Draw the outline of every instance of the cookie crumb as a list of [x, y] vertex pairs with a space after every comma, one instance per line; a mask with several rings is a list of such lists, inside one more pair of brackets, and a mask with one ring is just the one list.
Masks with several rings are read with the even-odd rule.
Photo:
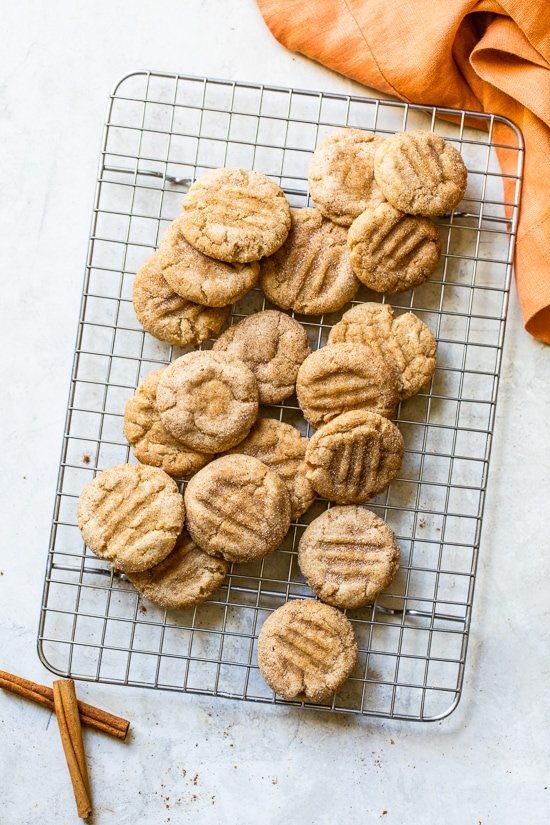
[[91, 457], [89, 453], [84, 453], [82, 456], [82, 462], [87, 465], [88, 464], [91, 462]]
[[197, 773], [193, 776], [192, 780], [192, 784], [196, 786], [198, 783], [198, 773]]

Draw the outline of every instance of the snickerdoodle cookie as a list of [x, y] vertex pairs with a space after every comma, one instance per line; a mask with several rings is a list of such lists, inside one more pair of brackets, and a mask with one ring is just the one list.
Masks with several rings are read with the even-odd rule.
[[212, 454], [197, 452], [186, 447], [168, 432], [161, 421], [156, 401], [157, 387], [163, 371], [162, 369], [149, 374], [137, 389], [135, 395], [130, 398], [126, 404], [124, 415], [124, 434], [129, 443], [136, 458], [144, 464], [161, 468], [171, 476], [181, 477], [188, 476], [199, 470], [212, 458]]
[[294, 392], [298, 368], [311, 351], [307, 335], [301, 324], [285, 314], [274, 310], [269, 310], [251, 315], [232, 326], [217, 340], [213, 347], [213, 351], [222, 351], [243, 361], [253, 372], [258, 383], [260, 403], [269, 404], [277, 404], [290, 396]]
[[290, 207], [282, 190], [272, 180], [257, 172], [234, 168], [223, 168], [210, 171], [193, 184], [184, 200], [181, 227], [184, 237], [196, 249], [206, 255], [223, 261], [244, 263], [257, 260], [276, 251], [286, 239], [290, 226]]
[[292, 209], [292, 224], [288, 238], [278, 252], [261, 262], [260, 284], [268, 299], [283, 309], [291, 309], [302, 314], [317, 315], [338, 310], [355, 295], [360, 284], [353, 272], [347, 249], [347, 230], [324, 217], [317, 208]]
[[159, 564], [172, 550], [183, 527], [184, 515], [184, 503], [175, 482], [161, 469], [141, 465], [125, 464], [112, 467], [100, 473], [85, 487], [80, 496], [77, 511], [78, 524], [85, 542], [96, 555], [110, 562], [117, 568], [125, 572], [139, 572]]
[[306, 477], [306, 466], [304, 461], [308, 439], [302, 436], [296, 428], [274, 419], [259, 418], [246, 438], [230, 452], [253, 456], [262, 462], [281, 477], [286, 485], [290, 496], [291, 508], [291, 517], [294, 521], [311, 506], [315, 497], [315, 492], [310, 482]]
[[467, 170], [459, 151], [437, 134], [427, 131], [417, 131], [395, 133], [377, 146], [374, 164], [374, 173], [376, 180], [386, 199], [398, 209], [412, 214], [441, 215], [453, 209], [464, 196], [467, 183]]
[[316, 491], [323, 497], [341, 504], [354, 504], [363, 503], [386, 488], [398, 473], [403, 456], [404, 447], [403, 438], [398, 428], [385, 417], [367, 410], [355, 410], [338, 416], [315, 432], [308, 443], [306, 451], [306, 475]]
[[395, 317], [391, 305], [368, 302], [363, 304], [358, 304], [343, 315], [341, 321], [331, 329], [328, 340], [329, 344], [342, 343], [363, 344], [380, 353], [386, 362], [397, 374], [400, 400], [405, 399], [417, 393], [430, 381], [436, 366], [437, 343], [429, 327], [415, 315], [409, 312]]
[[258, 389], [256, 380], [251, 370], [240, 360], [221, 352], [197, 351], [182, 356], [163, 370], [159, 380], [156, 399], [162, 423], [171, 434], [189, 448], [201, 452], [220, 452], [231, 448], [245, 438], [254, 422], [258, 411]]
[[340, 611], [314, 600], [291, 600], [273, 612], [266, 620], [260, 632], [258, 642], [258, 661], [261, 674], [271, 688], [287, 700], [298, 698], [322, 703], [331, 697], [351, 674], [357, 659], [357, 644], [351, 623]]
[[376, 206], [384, 201], [384, 197], [374, 177], [374, 163], [375, 151], [384, 141], [370, 132], [354, 128], [345, 128], [335, 132], [325, 139], [315, 150], [311, 158], [309, 170], [309, 181], [310, 193], [321, 212], [332, 221], [348, 227], [356, 217], [367, 208]]
[[228, 561], [244, 562], [262, 558], [275, 549], [279, 545], [289, 529], [291, 508], [289, 495], [286, 487], [280, 476], [253, 456], [233, 454], [219, 458], [197, 473], [190, 481], [185, 492], [187, 527], [191, 536], [197, 545], [210, 554], [221, 556]]
[[360, 281], [375, 291], [395, 293], [411, 289], [426, 281], [436, 268], [441, 257], [441, 243], [437, 227], [429, 218], [405, 214], [388, 203], [384, 203], [373, 209], [368, 209], [359, 216], [350, 227], [347, 240], [350, 260], [354, 273]]
[[367, 509], [356, 506], [337, 506], [326, 511], [309, 525], [302, 536], [299, 545], [298, 560], [300, 568], [314, 592], [324, 601], [338, 608], [356, 608], [372, 602], [378, 594], [390, 585], [399, 567], [400, 551], [394, 534], [385, 521]]
[[185, 299], [170, 287], [162, 274], [158, 251], [146, 261], [137, 272], [133, 287], [133, 302], [136, 315], [144, 329], [158, 339], [176, 346], [196, 345], [218, 334], [229, 317], [229, 307], [214, 308], [206, 307]]
[[259, 265], [256, 261], [249, 263], [226, 263], [207, 256], [193, 247], [186, 240], [183, 233], [184, 216], [180, 216], [170, 224], [161, 240], [158, 252], [163, 277], [175, 292], [187, 299], [208, 307], [224, 307], [237, 301], [249, 291], [256, 284], [259, 274]]
[[144, 572], [128, 574], [129, 580], [148, 600], [165, 609], [179, 609], [196, 605], [205, 601], [221, 586], [230, 566], [224, 559], [214, 557], [206, 553], [195, 544], [187, 532], [183, 530], [177, 540], [175, 547], [161, 563]]
[[363, 345], [343, 343], [329, 345], [314, 352], [306, 358], [299, 370], [296, 387], [299, 404], [307, 421], [314, 427], [319, 427], [344, 412], [356, 409], [368, 409], [390, 418], [398, 402], [398, 390], [396, 373], [387, 366], [382, 356]]

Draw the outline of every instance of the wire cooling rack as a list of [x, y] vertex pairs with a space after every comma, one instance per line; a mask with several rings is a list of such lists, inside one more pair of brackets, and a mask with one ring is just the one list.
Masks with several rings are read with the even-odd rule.
[[[468, 190], [457, 211], [439, 221], [443, 244], [442, 262], [431, 280], [414, 290], [391, 297], [396, 314], [411, 309], [431, 327], [439, 343], [437, 368], [429, 389], [401, 404], [396, 417], [407, 447], [399, 478], [367, 506], [387, 520], [399, 539], [402, 555], [400, 573], [374, 606], [349, 612], [361, 650], [353, 676], [329, 704], [305, 706], [377, 716], [421, 720], [441, 719], [457, 706], [462, 688], [503, 343], [524, 149], [516, 126], [497, 116], [410, 105], [392, 101], [141, 71], [121, 80], [110, 98], [105, 128], [47, 566], [38, 641], [40, 659], [51, 671], [74, 678], [231, 697], [260, 702], [281, 702], [265, 684], [257, 668], [257, 635], [266, 616], [290, 598], [312, 596], [296, 564], [296, 545], [306, 525], [329, 505], [321, 499], [291, 529], [281, 548], [260, 562], [233, 566], [225, 584], [209, 602], [194, 609], [166, 612], [141, 599], [129, 583], [85, 549], [76, 524], [77, 496], [98, 470], [133, 459], [122, 432], [123, 405], [146, 374], [183, 353], [144, 334], [133, 313], [131, 291], [135, 270], [155, 248], [169, 221], [179, 214], [186, 182], [217, 166], [238, 166], [263, 171], [283, 187], [293, 206], [307, 206], [307, 168], [312, 149], [333, 129], [345, 125], [369, 129], [383, 136], [402, 129], [423, 128], [437, 131], [459, 148], [469, 168]], [[331, 326], [342, 313], [321, 317], [299, 316], [315, 348], [325, 343]], [[264, 408], [263, 413], [309, 431], [293, 397], [282, 405]], [[233, 306], [232, 321], [269, 306], [258, 288]], [[494, 151], [500, 146], [517, 157], [517, 172], [503, 180]], [[356, 300], [381, 300], [381, 296], [362, 289]]]

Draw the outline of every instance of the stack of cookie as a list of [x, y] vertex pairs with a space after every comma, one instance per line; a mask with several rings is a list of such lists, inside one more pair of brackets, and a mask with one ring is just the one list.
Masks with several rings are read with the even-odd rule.
[[[285, 698], [302, 697], [323, 702], [352, 672], [358, 652], [351, 625], [340, 610], [368, 605], [390, 584], [399, 566], [399, 546], [386, 522], [360, 505], [385, 489], [398, 474], [404, 450], [402, 434], [391, 420], [398, 403], [417, 393], [431, 380], [436, 362], [436, 342], [429, 328], [411, 312], [396, 317], [388, 304], [362, 303], [349, 310], [331, 330], [327, 345], [312, 353], [305, 329], [295, 318], [274, 309], [254, 314], [224, 331], [210, 350], [193, 350], [146, 377], [126, 406], [123, 430], [140, 464], [121, 465], [101, 472], [79, 497], [78, 521], [89, 548], [121, 570], [148, 599], [169, 610], [198, 604], [211, 596], [224, 580], [230, 563], [255, 561], [278, 549], [290, 526], [311, 506], [316, 494], [337, 504], [308, 525], [299, 543], [298, 563], [311, 588], [325, 604], [308, 599], [288, 603], [271, 615], [260, 633], [258, 655], [261, 670], [268, 684]], [[292, 211], [281, 189], [259, 173], [235, 169], [216, 169], [194, 183], [184, 201], [182, 215], [170, 224], [156, 253], [140, 268], [134, 283], [134, 307], [144, 328], [160, 339], [179, 346], [196, 345], [221, 333], [232, 305], [259, 281], [267, 297], [279, 308], [312, 316], [336, 311], [354, 297], [361, 281], [376, 291], [397, 291], [417, 286], [435, 269], [440, 253], [439, 233], [429, 217], [454, 207], [465, 191], [466, 173], [458, 152], [432, 133], [405, 133], [383, 140], [358, 129], [344, 129], [329, 137], [312, 155], [309, 187], [318, 207]], [[260, 405], [279, 405], [295, 392], [305, 419], [316, 430], [309, 440], [290, 424], [258, 416]], [[172, 477], [191, 477], [182, 498]]]

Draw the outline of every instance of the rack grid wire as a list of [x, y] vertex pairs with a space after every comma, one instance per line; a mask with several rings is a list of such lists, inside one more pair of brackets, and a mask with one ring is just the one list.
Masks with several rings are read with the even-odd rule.
[[[287, 704], [382, 717], [419, 720], [442, 719], [457, 706], [462, 688], [500, 369], [520, 193], [523, 152], [522, 135], [512, 122], [498, 116], [359, 97], [146, 71], [132, 74], [119, 81], [108, 104], [48, 557], [38, 639], [40, 660], [54, 673], [79, 679], [231, 697], [257, 702], [284, 703], [265, 685], [257, 667], [257, 636], [268, 613], [292, 598], [313, 596], [297, 566], [296, 547], [304, 528], [329, 505], [321, 499], [291, 528], [280, 549], [259, 562], [233, 565], [224, 585], [210, 601], [193, 609], [166, 612], [143, 600], [126, 579], [85, 549], [76, 524], [76, 502], [82, 489], [100, 469], [133, 460], [122, 431], [123, 406], [145, 375], [184, 353], [145, 334], [133, 314], [131, 294], [135, 271], [152, 252], [170, 221], [179, 214], [185, 181], [218, 166], [238, 166], [264, 172], [282, 186], [294, 208], [308, 205], [307, 168], [311, 152], [321, 139], [338, 127], [355, 126], [383, 135], [418, 127], [437, 131], [461, 151], [469, 170], [468, 190], [459, 210], [438, 220], [443, 246], [442, 262], [430, 281], [411, 291], [390, 296], [396, 314], [412, 310], [430, 326], [438, 341], [438, 365], [429, 388], [400, 405], [396, 418], [407, 448], [399, 477], [367, 506], [389, 522], [401, 546], [401, 566], [395, 581], [371, 606], [348, 612], [359, 643], [359, 659], [351, 678], [331, 702], [321, 705], [298, 701]], [[313, 349], [323, 345], [341, 312], [320, 317], [296, 316], [307, 330]], [[280, 405], [263, 408], [262, 415], [279, 418], [310, 434], [294, 396]], [[232, 307], [231, 322], [270, 306], [258, 288]], [[494, 149], [501, 147], [517, 156], [517, 171], [503, 180]], [[386, 298], [362, 288], [354, 302]]]

